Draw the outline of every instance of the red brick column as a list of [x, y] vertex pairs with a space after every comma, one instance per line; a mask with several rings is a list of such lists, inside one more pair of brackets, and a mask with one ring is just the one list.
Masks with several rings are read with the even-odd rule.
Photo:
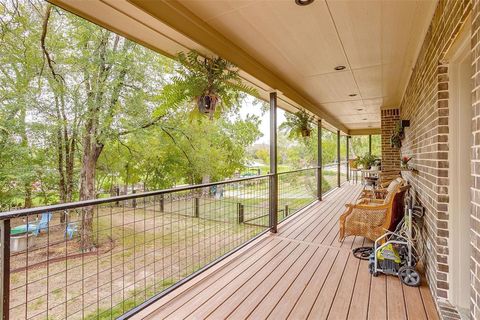
[[400, 110], [397, 108], [393, 109], [381, 109], [381, 138], [382, 160], [382, 171], [387, 171], [400, 170], [400, 149], [391, 146], [390, 138], [397, 124], [400, 120]]

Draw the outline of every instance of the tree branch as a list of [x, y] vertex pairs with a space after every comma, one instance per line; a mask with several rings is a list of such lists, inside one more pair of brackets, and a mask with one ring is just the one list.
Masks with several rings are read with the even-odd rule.
[[117, 134], [119, 137], [125, 135], [130, 134], [139, 130], [148, 128], [156, 124], [166, 116], [165, 114], [155, 118], [141, 126], [130, 130], [124, 130], [117, 133]]
[[[41, 46], [44, 56], [44, 60], [46, 57], [47, 63], [52, 74], [54, 79], [58, 82], [64, 82], [64, 78], [59, 74], [56, 72], [53, 66], [53, 62], [49, 53], [46, 47], [45, 41], [46, 39], [48, 28], [48, 24], [50, 17], [52, 6], [51, 4], [47, 4], [44, 18], [42, 26], [41, 42]], [[40, 72], [40, 73], [40, 75], [43, 71], [43, 66]]]

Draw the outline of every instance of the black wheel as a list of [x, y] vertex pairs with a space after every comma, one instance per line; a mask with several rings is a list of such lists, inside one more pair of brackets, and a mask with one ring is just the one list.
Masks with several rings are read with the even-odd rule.
[[372, 262], [370, 262], [369, 265], [368, 264], [370, 274], [373, 274], [374, 272], [374, 263]]
[[419, 273], [412, 267], [405, 266], [400, 268], [398, 272], [398, 276], [402, 283], [403, 283], [408, 286], [416, 287], [420, 285], [420, 281], [421, 279]]

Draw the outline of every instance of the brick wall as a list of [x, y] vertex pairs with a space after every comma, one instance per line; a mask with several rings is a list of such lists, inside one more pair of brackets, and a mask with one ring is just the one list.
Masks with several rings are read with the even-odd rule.
[[397, 107], [396, 109], [381, 109], [381, 135], [382, 157], [382, 171], [389, 171], [400, 170], [400, 149], [391, 146], [390, 142], [390, 138], [397, 124], [400, 120], [400, 111]]
[[402, 173], [412, 185], [412, 189], [417, 199], [426, 210], [424, 221], [424, 234], [427, 247], [425, 261], [425, 265], [428, 282], [433, 294], [437, 299], [438, 306], [444, 318], [458, 318], [455, 309], [449, 305], [448, 261], [449, 257], [448, 206], [448, 103], [448, 64], [445, 60], [445, 54], [455, 39], [471, 10], [471, 2], [466, 0], [450, 1], [440, 0], [437, 7], [414, 68], [400, 107], [402, 119], [410, 120], [410, 127], [405, 130], [406, 136], [402, 143], [401, 154], [415, 157], [411, 163], [415, 171]]
[[479, 53], [480, 45], [480, 5], [479, 0], [474, 0], [473, 4], [471, 39], [472, 51], [472, 59], [473, 89], [472, 96], [473, 110], [472, 129], [473, 137], [472, 160], [471, 173], [472, 171], [472, 189], [471, 196], [472, 200], [471, 221], [472, 230], [471, 235], [472, 250], [470, 268], [471, 266], [471, 304], [470, 311], [472, 319], [480, 319], [480, 51]]

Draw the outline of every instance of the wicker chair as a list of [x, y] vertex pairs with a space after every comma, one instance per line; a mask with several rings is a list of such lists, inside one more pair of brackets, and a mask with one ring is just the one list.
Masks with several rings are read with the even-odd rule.
[[393, 230], [401, 219], [403, 214], [403, 201], [404, 195], [409, 186], [403, 186], [399, 181], [395, 180], [389, 186], [389, 191], [386, 195], [385, 199], [362, 199], [358, 204], [346, 204], [347, 210], [339, 219], [340, 229], [339, 241], [342, 241], [345, 237], [353, 235], [358, 236], [362, 236], [374, 241], [379, 237], [384, 234], [386, 230]]

